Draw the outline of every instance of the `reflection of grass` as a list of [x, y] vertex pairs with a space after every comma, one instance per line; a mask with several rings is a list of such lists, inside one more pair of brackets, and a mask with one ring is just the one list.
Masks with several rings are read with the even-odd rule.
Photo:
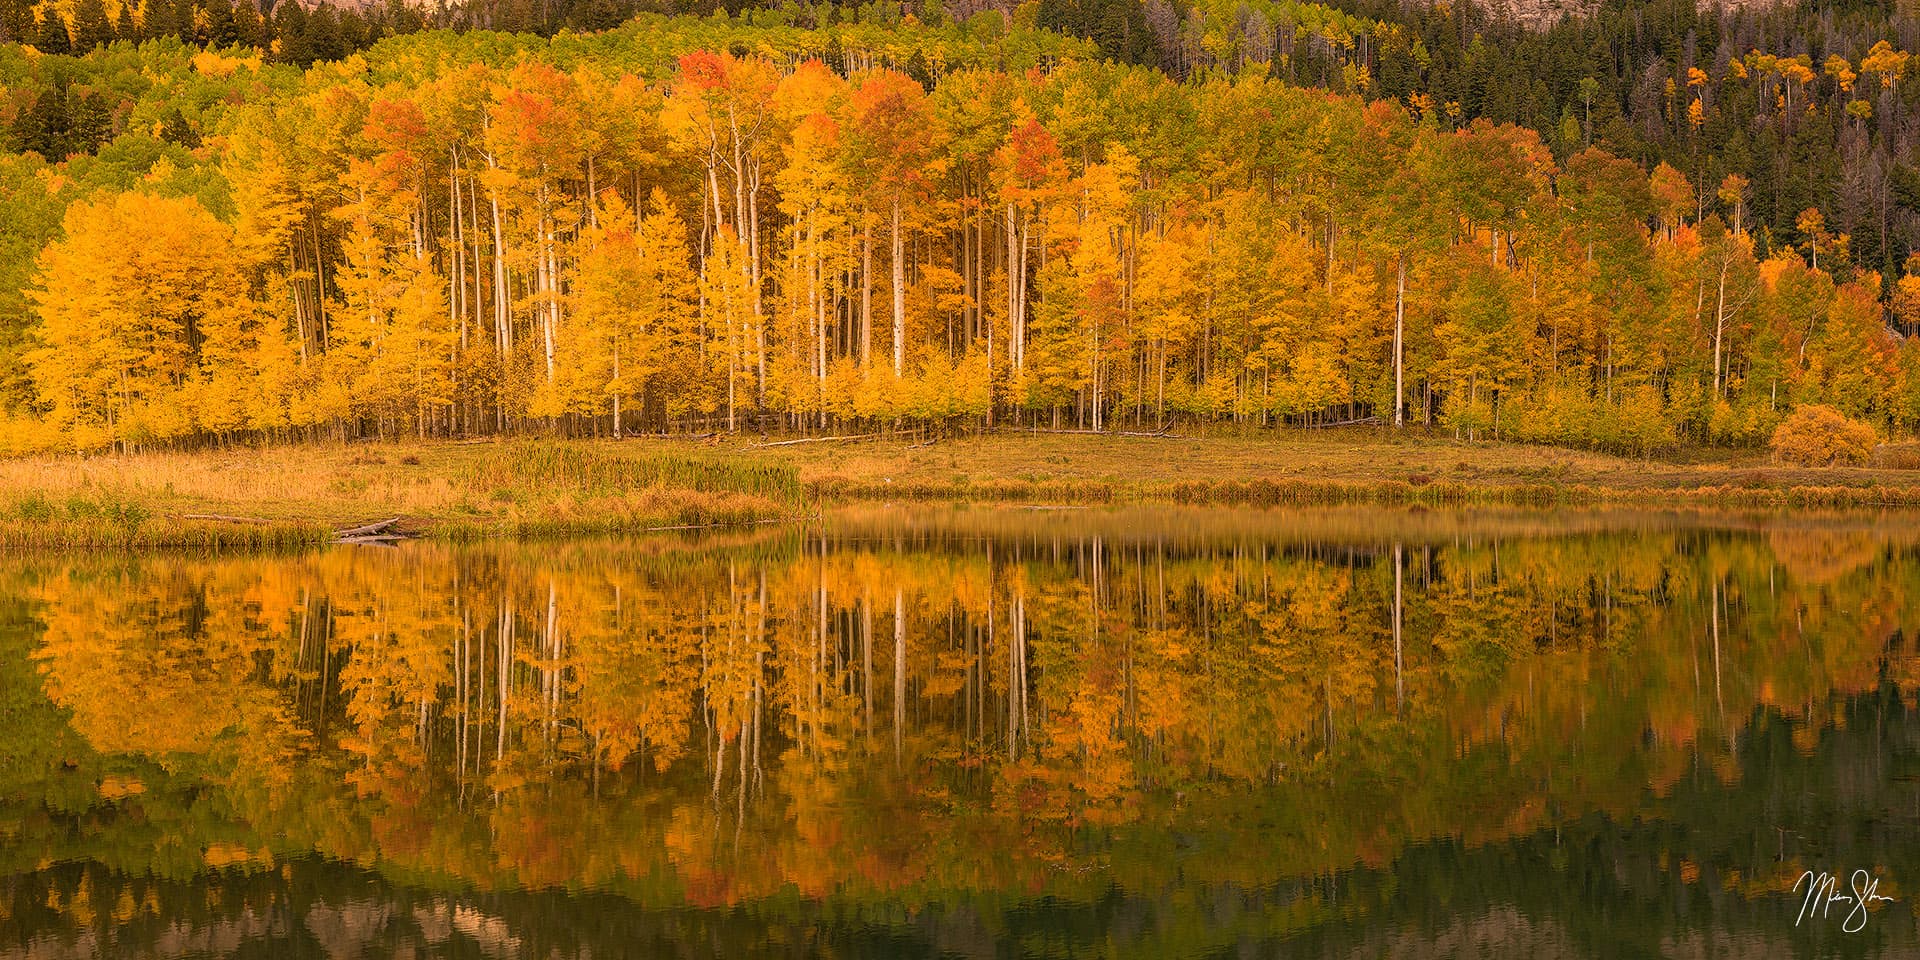
[[[1920, 504], [1920, 483], [1909, 473], [1886, 469], [1803, 469], [1773, 465], [1763, 453], [1712, 452], [1718, 459], [1681, 463], [1637, 460], [1547, 447], [1456, 443], [1448, 439], [1365, 430], [1275, 434], [1258, 437], [1164, 438], [1011, 433], [918, 446], [904, 440], [755, 447], [755, 439], [366, 444], [0, 461], [0, 545], [246, 545], [321, 540], [335, 527], [398, 515], [418, 529], [460, 536], [552, 534], [745, 521], [793, 515], [809, 500], [960, 500], [1070, 503], [1165, 502], [1234, 504], [1694, 502], [1701, 505], [1819, 507]], [[227, 523], [186, 519], [194, 513], [258, 518], [266, 523]]]

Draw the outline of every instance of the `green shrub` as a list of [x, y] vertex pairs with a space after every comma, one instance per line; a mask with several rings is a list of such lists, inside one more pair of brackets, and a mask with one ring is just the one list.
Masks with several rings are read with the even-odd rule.
[[1772, 451], [1781, 460], [1805, 466], [1857, 465], [1865, 463], [1872, 455], [1877, 440], [1872, 426], [1847, 418], [1834, 408], [1822, 405], [1807, 405], [1799, 408], [1775, 429], [1771, 442]]

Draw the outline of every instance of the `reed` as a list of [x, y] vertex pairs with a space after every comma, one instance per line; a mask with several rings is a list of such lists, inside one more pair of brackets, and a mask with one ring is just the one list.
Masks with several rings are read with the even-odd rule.
[[[320, 445], [298, 448], [149, 453], [115, 457], [52, 457], [0, 462], [0, 547], [14, 549], [186, 547], [216, 549], [257, 548], [326, 542], [336, 529], [387, 516], [405, 516], [409, 528], [433, 538], [546, 537], [678, 527], [737, 525], [803, 513], [804, 489], [792, 465], [712, 456], [701, 451], [614, 444], [524, 441], [498, 444]], [[227, 515], [240, 522], [194, 519], [200, 515]]]
[[517, 489], [576, 492], [594, 495], [618, 494], [647, 489], [669, 489], [750, 495], [787, 503], [799, 502], [804, 492], [796, 469], [791, 465], [754, 460], [706, 458], [680, 454], [619, 455], [599, 447], [548, 441], [511, 443], [484, 453], [467, 472], [464, 482], [470, 490], [487, 492]]
[[154, 516], [143, 504], [127, 502], [100, 504], [76, 498], [56, 507], [33, 497], [11, 503], [0, 514], [0, 549], [11, 551], [77, 549], [143, 549], [169, 547], [213, 550], [278, 548], [322, 543], [331, 537], [331, 531], [323, 526], [297, 521], [238, 524]]

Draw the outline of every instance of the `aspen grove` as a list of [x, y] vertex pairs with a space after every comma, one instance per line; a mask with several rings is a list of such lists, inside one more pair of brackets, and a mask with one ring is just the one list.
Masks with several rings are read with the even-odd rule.
[[[304, 72], [214, 51], [192, 54], [192, 74], [221, 81], [188, 177], [166, 156], [112, 188], [66, 186], [63, 220], [36, 256], [25, 297], [33, 328], [17, 359], [5, 446], [17, 450], [379, 435], [435, 437], [535, 431], [610, 436], [676, 431], [881, 430], [907, 425], [1161, 431], [1178, 421], [1270, 428], [1365, 422], [1640, 452], [1677, 442], [1757, 444], [1797, 405], [1821, 403], [1894, 433], [1920, 424], [1920, 353], [1903, 337], [1920, 319], [1920, 257], [1896, 277], [1858, 266], [1810, 210], [1801, 245], [1776, 244], [1749, 226], [1740, 177], [1701, 191], [1663, 163], [1650, 170], [1597, 148], [1551, 148], [1532, 130], [1292, 86], [1254, 71], [1174, 79], [1155, 69], [1099, 61], [1069, 37], [1037, 53], [917, 61], [719, 41], [640, 63], [581, 54], [570, 36], [502, 48], [490, 35], [416, 34]], [[35, 189], [64, 189], [47, 167]]]

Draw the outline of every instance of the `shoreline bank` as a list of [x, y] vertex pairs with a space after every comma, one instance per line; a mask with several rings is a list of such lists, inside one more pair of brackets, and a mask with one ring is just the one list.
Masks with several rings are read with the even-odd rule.
[[1357, 431], [1302, 439], [1003, 434], [926, 443], [873, 438], [793, 444], [747, 438], [388, 443], [30, 458], [0, 462], [0, 547], [16, 549], [99, 548], [260, 548], [325, 544], [340, 529], [397, 515], [408, 534], [442, 540], [549, 537], [749, 525], [810, 517], [829, 505], [887, 501], [1052, 504], [1523, 506], [1680, 505], [1745, 509], [1873, 509], [1920, 507], [1920, 471], [1873, 468], [1800, 468], [1769, 463], [1764, 453], [1713, 451], [1697, 462], [1647, 461], [1561, 448], [1469, 443]]

